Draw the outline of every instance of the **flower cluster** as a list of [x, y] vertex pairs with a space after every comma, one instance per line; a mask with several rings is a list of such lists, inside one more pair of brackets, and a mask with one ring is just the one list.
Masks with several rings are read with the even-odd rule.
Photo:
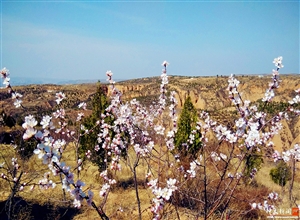
[[167, 66], [170, 64], [166, 61], [165, 60], [162, 64], [163, 67], [164, 65], [164, 69], [162, 71], [161, 77], [162, 83], [161, 81], [160, 91], [161, 93], [159, 99], [159, 103], [158, 103], [160, 107], [157, 112], [157, 114], [161, 114], [164, 109], [165, 109], [166, 101], [166, 95], [167, 91], [166, 87], [168, 83], [167, 68]]
[[300, 103], [300, 88], [295, 90], [296, 94], [294, 98], [292, 100], [288, 101], [291, 106], [289, 109], [289, 111], [293, 112], [297, 115], [299, 116], [300, 115], [300, 111], [298, 108], [298, 110], [293, 108], [294, 105]]
[[195, 178], [196, 176], [196, 168], [201, 165], [200, 164], [201, 160], [202, 162], [202, 157], [200, 157], [200, 161], [199, 160], [195, 160], [190, 163], [190, 169], [188, 170], [187, 171], [189, 177], [191, 178]]
[[272, 215], [278, 214], [277, 213], [275, 206], [271, 204], [269, 204], [269, 202], [273, 202], [277, 200], [278, 198], [278, 194], [275, 192], [271, 192], [268, 196], [267, 200], [263, 200], [265, 201], [262, 203], [252, 203], [251, 205], [252, 209], [258, 209], [263, 210], [269, 214]]
[[111, 185], [112, 185], [116, 184], [116, 180], [115, 179], [111, 179], [108, 177], [107, 170], [104, 170], [106, 171], [101, 172], [100, 176], [104, 179], [105, 182], [102, 187], [99, 193], [100, 197], [106, 197], [108, 194], [111, 187]]
[[274, 89], [275, 89], [279, 87], [279, 81], [280, 83], [279, 76], [279, 69], [285, 67], [282, 64], [282, 57], [277, 57], [279, 58], [275, 58], [273, 62], [277, 68], [276, 70], [273, 70], [272, 82], [269, 84], [269, 88], [266, 91], [264, 98], [261, 100], [265, 102], [270, 102], [273, 98], [275, 96]]
[[11, 84], [10, 86], [10, 81], [9, 74], [10, 76], [9, 70], [4, 67], [1, 71], [1, 78], [4, 78], [3, 83], [12, 95], [12, 99], [14, 100], [14, 104], [16, 108], [18, 108], [22, 106], [22, 102], [21, 98], [24, 97], [19, 93], [18, 93], [12, 89]]
[[35, 135], [37, 131], [33, 128], [37, 125], [37, 122], [35, 118], [31, 115], [25, 117], [25, 121], [22, 125], [22, 126], [25, 130], [25, 132], [23, 136], [24, 141], [25, 140], [30, 138]]
[[177, 118], [178, 118], [176, 114], [176, 108], [178, 103], [175, 97], [176, 93], [177, 92], [171, 91], [170, 96], [170, 103], [171, 103], [169, 107], [170, 112], [169, 115], [172, 121], [172, 128], [167, 134], [166, 140], [166, 145], [170, 151], [174, 150], [175, 146], [174, 145], [174, 141], [175, 135], [177, 131]]
[[177, 188], [175, 185], [177, 180], [171, 178], [167, 180], [167, 186], [164, 188], [158, 187], [158, 179], [155, 179], [148, 182], [148, 185], [151, 190], [152, 188], [152, 191], [155, 196], [156, 197], [152, 199], [152, 206], [151, 210], [154, 214], [154, 219], [159, 219], [159, 213], [162, 209], [166, 201], [170, 200], [172, 194]]
[[60, 104], [62, 100], [66, 98], [65, 94], [61, 92], [57, 92], [59, 93], [56, 93], [56, 97], [57, 99], [56, 100], [57, 104]]
[[283, 161], [287, 162], [291, 160], [300, 161], [300, 146], [297, 142], [294, 146], [294, 148], [282, 152], [282, 157], [280, 154], [276, 149], [272, 155], [273, 160], [274, 158], [274, 162], [275, 162], [282, 159]]
[[[44, 175], [44, 178], [40, 180], [38, 184], [40, 188], [44, 189], [53, 188], [57, 185], [53, 182], [53, 181], [49, 179], [50, 175], [50, 172], [46, 172]], [[35, 185], [33, 185], [31, 189], [32, 190], [33, 190]]]
[[9, 74], [10, 76], [9, 70], [4, 67], [1, 71], [1, 78], [5, 79], [3, 81], [3, 83], [6, 87], [7, 88], [11, 87], [10, 86], [10, 81]]

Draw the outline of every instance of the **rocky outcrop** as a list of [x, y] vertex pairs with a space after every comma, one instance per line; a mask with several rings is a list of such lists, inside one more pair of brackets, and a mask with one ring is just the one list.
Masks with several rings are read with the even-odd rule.
[[[194, 78], [186, 77], [170, 76], [169, 79], [168, 91], [176, 91], [176, 97], [178, 101], [178, 107], [181, 108], [187, 96], [190, 96], [192, 101], [197, 109], [215, 110], [230, 107], [231, 103], [228, 97], [227, 84], [228, 86], [228, 77], [192, 77]], [[126, 81], [115, 85], [122, 93], [125, 100], [143, 96], [144, 97], [156, 95], [158, 96], [160, 92], [160, 83], [159, 78], [150, 78], [147, 80], [140, 80]], [[269, 84], [271, 81], [271, 75], [266, 76], [241, 76], [237, 77], [240, 82], [240, 84], [238, 88], [244, 101], [249, 100], [253, 102], [263, 98], [265, 92], [268, 88]], [[294, 90], [300, 88], [300, 78], [296, 75], [284, 75], [281, 80], [280, 87], [275, 91], [276, 96], [273, 100], [278, 102], [290, 100], [295, 94]]]

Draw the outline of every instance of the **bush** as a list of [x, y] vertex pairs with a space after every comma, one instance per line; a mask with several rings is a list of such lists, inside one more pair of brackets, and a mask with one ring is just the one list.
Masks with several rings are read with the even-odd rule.
[[270, 170], [270, 175], [273, 182], [283, 187], [284, 187], [289, 180], [291, 180], [292, 176], [291, 168], [282, 160], [280, 160], [276, 167]]

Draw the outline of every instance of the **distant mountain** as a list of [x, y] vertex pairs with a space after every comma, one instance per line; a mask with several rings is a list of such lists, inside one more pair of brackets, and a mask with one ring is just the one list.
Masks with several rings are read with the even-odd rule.
[[[54, 84], [63, 85], [70, 84], [68, 85], [77, 84], [91, 83], [95, 83], [99, 81], [97, 80], [61, 80], [63, 81], [59, 81], [56, 83]], [[104, 82], [103, 83], [107, 81], [102, 79], [101, 78], [100, 82]]]
[[[99, 79], [66, 79], [44, 78], [22, 77], [12, 77], [11, 78], [10, 82], [12, 86], [31, 85], [47, 84], [64, 85], [80, 84], [91, 83], [95, 83], [99, 81]], [[126, 82], [126, 83], [130, 82], [134, 83], [135, 82], [141, 82], [145, 83], [153, 78], [159, 80], [161, 80], [159, 78], [155, 77], [145, 77], [147, 78], [126, 79], [114, 79], [115, 82]], [[252, 76], [252, 77], [256, 76], [261, 77], [269, 76], [271, 74], [251, 74], [247, 76]], [[290, 76], [299, 75], [299, 73], [293, 73], [289, 74], [281, 74], [281, 76]], [[108, 83], [106, 79], [100, 79], [101, 84], [102, 83]], [[3, 83], [3, 79], [1, 77], [0, 84], [0, 88], [5, 86], [1, 83]], [[168, 77], [185, 77], [187, 76], [176, 76], [178, 75], [171, 76], [171, 75]], [[245, 76], [241, 74], [240, 74], [236, 74], [236, 76]], [[187, 77], [188, 78], [197, 78], [200, 76], [196, 77]], [[205, 76], [203, 76], [199, 78], [205, 78]], [[210, 77], [212, 76], [208, 76], [206, 77]]]
[[[98, 81], [97, 79], [81, 80], [58, 79], [48, 78], [40, 78], [22, 77], [14, 77], [12, 78], [11, 78], [10, 82], [12, 86], [29, 85], [36, 84], [34, 85], [41, 84], [54, 84], [58, 85], [73, 84], [93, 83], [99, 82]], [[100, 79], [101, 82], [106, 82], [106, 79]], [[0, 87], [3, 86], [2, 84]]]
[[52, 83], [49, 80], [45, 79], [41, 79], [26, 77], [11, 77], [10, 80], [11, 85], [14, 86], [24, 85], [37, 84], [43, 84]]
[[[102, 83], [107, 83], [109, 82], [105, 79], [89, 79], [85, 80], [61, 80], [56, 83], [53, 84], [64, 85], [80, 84], [91, 83], [95, 83], [99, 81]], [[127, 80], [121, 79], [115, 79], [114, 81], [116, 82], [125, 81]]]

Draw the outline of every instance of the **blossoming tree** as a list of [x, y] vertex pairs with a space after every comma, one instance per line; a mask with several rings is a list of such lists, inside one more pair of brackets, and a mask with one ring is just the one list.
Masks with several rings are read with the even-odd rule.
[[[174, 141], [177, 130], [177, 103], [174, 92], [167, 93], [168, 78], [167, 73], [168, 62], [164, 61], [161, 77], [160, 95], [157, 102], [150, 106], [144, 106], [135, 99], [126, 102], [122, 100], [122, 94], [115, 86], [111, 71], [106, 72], [111, 88], [110, 104], [95, 123], [98, 133], [98, 144], [94, 147], [103, 149], [111, 159], [105, 161], [105, 169], [100, 174], [102, 181], [98, 195], [103, 201], [99, 206], [95, 203], [92, 189], [85, 188], [84, 176], [79, 175], [83, 164], [82, 159], [75, 161], [76, 166], [72, 167], [62, 160], [66, 146], [72, 143], [80, 143], [81, 138], [88, 135], [94, 129], [85, 129], [82, 124], [78, 126], [85, 132], [69, 129], [65, 118], [66, 112], [60, 107], [50, 115], [44, 115], [40, 123], [31, 115], [26, 116], [22, 126], [24, 130], [23, 139], [27, 140], [34, 138], [38, 143], [34, 152], [48, 168], [40, 181], [28, 184], [22, 180], [22, 172], [18, 175], [11, 175], [1, 174], [1, 178], [15, 184], [11, 191], [17, 192], [30, 184], [33, 190], [36, 185], [43, 189], [52, 188], [58, 185], [52, 178], [59, 177], [59, 182], [64, 192], [68, 192], [72, 196], [74, 206], [80, 208], [84, 200], [95, 209], [101, 219], [110, 219], [105, 212], [104, 205], [109, 198], [109, 193], [116, 181], [116, 177], [122, 170], [122, 159], [130, 169], [134, 180], [139, 220], [143, 217], [142, 213], [136, 169], [143, 160], [147, 166], [147, 185], [153, 194], [150, 206], [153, 219], [160, 219], [164, 217], [164, 207], [168, 204], [172, 204], [179, 219], [178, 207], [196, 208], [195, 216], [207, 219], [215, 215], [222, 217], [231, 206], [233, 200], [239, 201], [239, 196], [244, 185], [243, 180], [246, 169], [245, 159], [248, 155], [258, 151], [265, 153], [265, 148], [273, 147], [272, 138], [277, 135], [281, 127], [280, 121], [288, 118], [288, 114], [299, 116], [300, 110], [293, 108], [300, 100], [299, 95], [300, 89], [296, 90], [296, 96], [289, 103], [288, 108], [269, 117], [265, 112], [260, 112], [256, 106], [243, 99], [238, 89], [239, 82], [233, 75], [228, 78], [228, 88], [229, 98], [238, 113], [238, 117], [232, 119], [234, 126], [228, 127], [213, 120], [207, 112], [201, 112], [195, 127], [184, 145], [187, 149], [193, 146], [196, 136], [202, 147], [190, 159], [188, 166], [171, 153], [175, 148]], [[274, 192], [270, 192], [263, 198], [248, 198], [244, 212], [249, 212], [257, 208], [272, 214], [276, 213], [276, 209], [273, 203], [279, 196]], [[279, 87], [279, 69], [283, 67], [281, 56], [273, 60], [276, 68], [273, 72], [272, 79], [262, 101], [266, 103], [271, 102], [275, 94], [275, 89]], [[23, 108], [22, 95], [13, 90], [10, 84], [9, 71], [4, 68], [1, 72], [6, 87], [14, 100], [14, 106]], [[272, 157], [276, 160], [299, 159], [299, 147], [295, 146], [295, 150], [281, 153], [273, 151]], [[7, 168], [11, 165], [6, 162], [1, 164], [1, 169], [5, 169], [10, 173], [15, 173], [19, 168], [14, 157], [12, 161], [13, 170]], [[77, 106], [83, 110], [78, 113], [77, 121], [82, 123], [86, 103], [81, 103]], [[63, 93], [59, 91], [56, 95], [56, 102], [59, 107], [61, 102], [68, 97]], [[254, 166], [250, 176], [254, 177], [257, 170]], [[87, 157], [94, 152], [89, 150], [85, 153]], [[171, 126], [167, 126], [166, 119], [171, 121]], [[114, 119], [113, 123], [108, 123], [110, 118]], [[128, 156], [123, 157], [122, 151]], [[259, 199], [266, 199], [263, 201], [255, 201]]]

